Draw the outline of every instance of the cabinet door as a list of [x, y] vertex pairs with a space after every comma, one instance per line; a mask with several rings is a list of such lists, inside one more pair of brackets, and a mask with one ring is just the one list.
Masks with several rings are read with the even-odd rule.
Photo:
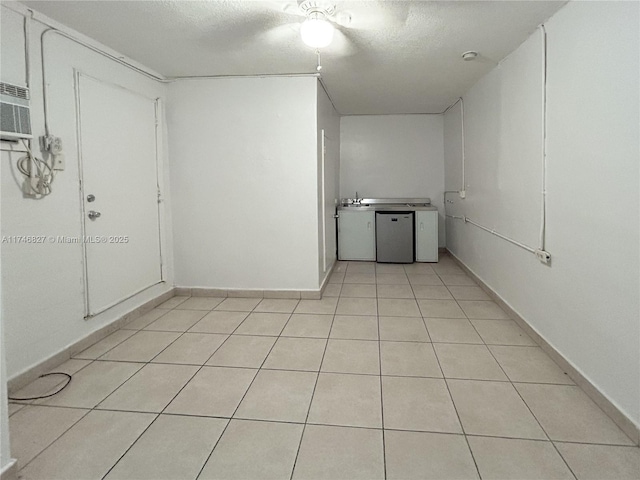
[[416, 211], [416, 260], [419, 262], [438, 262], [438, 211]]
[[358, 260], [375, 261], [376, 257], [375, 242], [375, 212], [371, 211], [343, 211], [339, 211], [338, 226], [338, 254], [339, 260]]

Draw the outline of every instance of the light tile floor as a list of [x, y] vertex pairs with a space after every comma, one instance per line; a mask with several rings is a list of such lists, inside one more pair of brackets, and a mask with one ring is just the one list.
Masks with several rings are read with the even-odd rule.
[[[505, 478], [510, 479], [636, 479], [640, 477], [640, 450], [484, 292], [445, 255], [438, 264], [388, 265], [360, 262], [339, 262], [322, 300], [175, 297], [56, 368], [74, 376], [66, 390], [48, 399], [10, 404], [12, 455], [18, 458], [21, 479], [46, 479], [317, 479]], [[26, 387], [14, 396], [34, 396], [55, 390], [57, 381], [48, 376]]]

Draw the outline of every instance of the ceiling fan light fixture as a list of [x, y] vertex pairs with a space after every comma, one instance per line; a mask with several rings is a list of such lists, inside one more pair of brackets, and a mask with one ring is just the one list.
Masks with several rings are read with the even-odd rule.
[[334, 33], [334, 26], [320, 13], [312, 13], [302, 24], [300, 30], [301, 36], [304, 43], [309, 46], [317, 49], [327, 47], [332, 42]]

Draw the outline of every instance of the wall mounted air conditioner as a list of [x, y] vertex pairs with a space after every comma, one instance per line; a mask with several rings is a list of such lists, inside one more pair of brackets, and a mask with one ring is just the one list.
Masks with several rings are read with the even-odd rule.
[[29, 89], [11, 84], [0, 82], [0, 140], [15, 140], [23, 138], [32, 138], [31, 124], [29, 107], [30, 103]]

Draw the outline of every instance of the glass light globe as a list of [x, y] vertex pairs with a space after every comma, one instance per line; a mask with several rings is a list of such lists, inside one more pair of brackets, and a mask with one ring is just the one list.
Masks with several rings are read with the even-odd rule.
[[308, 18], [301, 26], [300, 32], [303, 42], [307, 45], [314, 48], [323, 48], [329, 45], [333, 39], [334, 27], [327, 21], [321, 18]]

